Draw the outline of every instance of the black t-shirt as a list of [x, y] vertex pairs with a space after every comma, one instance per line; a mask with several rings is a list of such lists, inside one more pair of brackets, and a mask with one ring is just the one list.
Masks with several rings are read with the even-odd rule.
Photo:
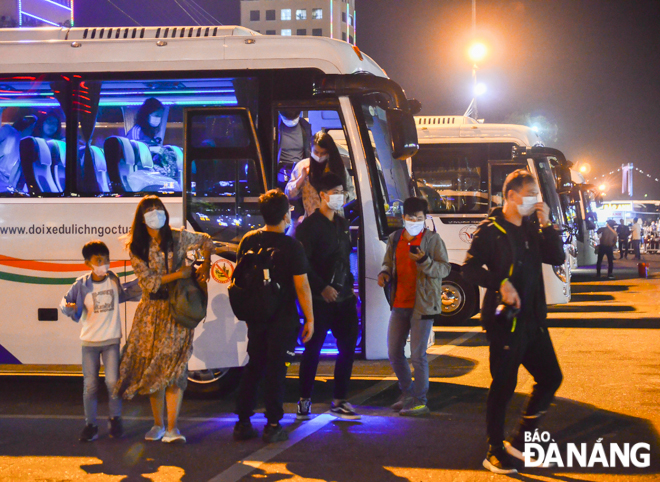
[[247, 252], [251, 250], [256, 252], [261, 248], [274, 248], [278, 251], [273, 257], [274, 268], [270, 274], [272, 280], [280, 285], [282, 292], [282, 305], [280, 311], [281, 316], [298, 320], [298, 313], [296, 305], [296, 294], [293, 276], [306, 274], [308, 270], [307, 259], [302, 245], [295, 239], [282, 233], [259, 230], [254, 230], [247, 233], [243, 238], [238, 248], [237, 261]]
[[534, 255], [531, 250], [532, 246], [525, 226], [516, 226], [510, 223], [506, 222], [506, 230], [513, 245], [514, 253], [514, 266], [513, 273], [510, 280], [521, 298], [521, 309], [518, 318], [525, 323], [526, 327], [531, 328], [538, 325], [538, 313], [536, 313], [537, 298], [539, 291], [539, 285], [542, 274], [542, 266], [540, 262], [534, 260], [541, 259]]

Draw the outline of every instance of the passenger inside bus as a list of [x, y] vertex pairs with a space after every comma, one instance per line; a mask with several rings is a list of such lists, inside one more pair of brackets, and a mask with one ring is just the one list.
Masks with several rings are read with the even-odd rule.
[[63, 116], [60, 109], [51, 109], [40, 116], [34, 129], [34, 136], [42, 138], [46, 140], [60, 140], [63, 138], [62, 131], [62, 122]]
[[165, 126], [163, 122], [165, 111], [164, 105], [157, 98], [151, 97], [144, 101], [137, 113], [135, 123], [127, 134], [128, 139], [143, 142], [147, 145], [152, 152], [159, 152], [162, 145]]
[[12, 191], [16, 189], [22, 189], [25, 183], [22, 173], [20, 158], [20, 140], [33, 134], [35, 124], [37, 120], [36, 116], [30, 114], [19, 118], [11, 125], [7, 124], [0, 127], [0, 192]]

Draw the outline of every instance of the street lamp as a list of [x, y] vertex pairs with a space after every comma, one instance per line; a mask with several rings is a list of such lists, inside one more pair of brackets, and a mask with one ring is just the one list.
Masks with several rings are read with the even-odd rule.
[[468, 54], [473, 63], [475, 64], [483, 60], [487, 54], [487, 47], [483, 43], [479, 42], [475, 42], [475, 43], [471, 45], [468, 51]]
[[487, 90], [486, 85], [482, 83], [479, 83], [475, 85], [474, 90], [474, 96], [477, 97], [483, 95], [486, 91]]
[[464, 115], [464, 116], [469, 117], [478, 118], [477, 101], [477, 97], [485, 93], [486, 89], [484, 84], [477, 84], [477, 78], [478, 62], [482, 61], [486, 56], [488, 52], [486, 45], [480, 42], [475, 42], [468, 48], [468, 55], [473, 64], [472, 69], [473, 91], [473, 98]]

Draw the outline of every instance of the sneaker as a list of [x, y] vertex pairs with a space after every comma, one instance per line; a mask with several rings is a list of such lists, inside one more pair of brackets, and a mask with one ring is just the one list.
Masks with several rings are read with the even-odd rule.
[[297, 411], [296, 420], [309, 420], [311, 417], [311, 406], [312, 404], [311, 399], [307, 398], [305, 399], [300, 399], [297, 406]]
[[274, 443], [283, 441], [287, 441], [289, 438], [288, 434], [279, 423], [275, 426], [270, 425], [272, 424], [267, 424], [264, 428], [263, 434], [262, 438], [265, 443]]
[[616, 279], [615, 278], [614, 275], [609, 275], [608, 274], [607, 279], [612, 280]]
[[180, 433], [178, 429], [175, 429], [171, 431], [166, 431], [161, 440], [163, 443], [186, 444], [186, 438]]
[[122, 421], [120, 417], [113, 417], [109, 419], [108, 424], [109, 436], [112, 438], [121, 438], [124, 434], [123, 426]]
[[353, 407], [349, 402], [345, 400], [337, 402], [333, 400], [330, 411], [331, 414], [339, 418], [350, 420], [361, 420], [361, 415], [357, 414], [357, 413]]
[[412, 399], [413, 398], [405, 394], [401, 394], [395, 403], [390, 406], [390, 407], [393, 411], [400, 412]]
[[161, 439], [162, 439], [166, 432], [164, 428], [160, 426], [154, 425], [145, 436], [145, 440], [150, 441], [157, 441]]
[[[504, 447], [507, 453], [511, 456], [525, 463], [524, 450], [524, 444], [517, 443], [515, 440], [511, 442], [504, 440]], [[534, 457], [530, 457], [529, 461], [532, 463], [537, 463], [538, 459]], [[555, 463], [550, 463], [547, 467], [554, 468], [558, 465]], [[547, 446], [544, 446], [544, 453], [547, 453]]]
[[413, 417], [426, 415], [430, 413], [429, 408], [424, 404], [418, 404], [416, 405], [411, 404], [399, 411], [399, 416], [404, 416]]
[[483, 462], [483, 466], [487, 469], [496, 474], [516, 474], [517, 470], [514, 466], [511, 457], [506, 450], [502, 447], [495, 449], [491, 447], [488, 452]]
[[250, 421], [244, 422], [239, 421], [235, 424], [233, 432], [233, 436], [234, 440], [238, 441], [249, 440], [258, 437], [259, 434], [258, 430], [254, 429]]
[[79, 440], [82, 442], [92, 442], [98, 438], [98, 426], [94, 424], [86, 424], [80, 436]]

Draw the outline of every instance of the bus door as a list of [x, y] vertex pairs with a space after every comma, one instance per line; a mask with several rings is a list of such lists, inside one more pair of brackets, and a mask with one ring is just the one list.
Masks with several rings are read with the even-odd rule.
[[496, 207], [502, 207], [504, 199], [503, 196], [503, 187], [506, 177], [512, 172], [518, 169], [528, 169], [527, 164], [523, 162], [503, 161], [489, 161], [488, 168], [489, 204], [491, 208]]
[[266, 191], [266, 177], [258, 139], [250, 111], [246, 108], [189, 108], [184, 110], [184, 186], [183, 195], [184, 215], [187, 225], [196, 231], [210, 234], [216, 246], [216, 254], [212, 255], [211, 276], [209, 282], [209, 301], [206, 321], [198, 326], [195, 333], [193, 354], [188, 369], [203, 380], [218, 377], [216, 370], [245, 365], [247, 361], [247, 326], [234, 317], [229, 301], [227, 289], [235, 266], [237, 249], [241, 239], [249, 231], [265, 225], [258, 207], [258, 197]]

